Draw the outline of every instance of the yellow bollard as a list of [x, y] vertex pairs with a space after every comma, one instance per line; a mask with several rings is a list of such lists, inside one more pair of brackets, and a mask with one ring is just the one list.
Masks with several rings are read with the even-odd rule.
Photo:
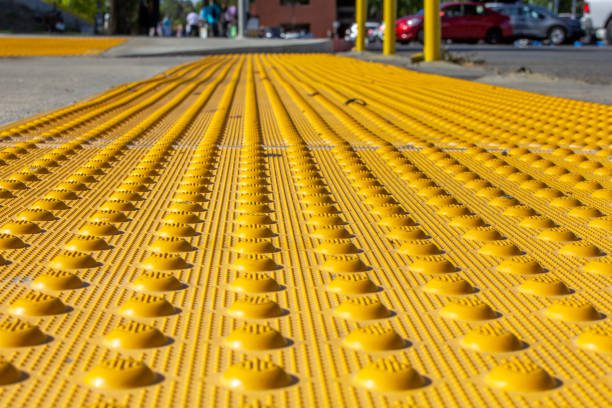
[[395, 54], [395, 50], [396, 36], [395, 32], [397, 8], [397, 0], [384, 0], [383, 14], [385, 27], [384, 31], [383, 50], [383, 55], [391, 55]]
[[440, 10], [440, 0], [425, 0], [424, 9], [424, 60], [427, 62], [439, 60], [441, 59], [441, 33]]
[[366, 29], [365, 25], [366, 21], [366, 12], [367, 6], [366, 4], [367, 0], [355, 0], [356, 9], [356, 13], [357, 35], [355, 45], [355, 51], [359, 52], [363, 52], [365, 49], [365, 39]]

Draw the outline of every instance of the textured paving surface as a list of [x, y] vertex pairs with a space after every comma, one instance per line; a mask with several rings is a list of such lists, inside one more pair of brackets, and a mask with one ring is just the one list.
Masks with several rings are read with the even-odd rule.
[[126, 38], [98, 38], [76, 37], [72, 38], [68, 37], [18, 36], [0, 36], [0, 57], [19, 57], [42, 56], [61, 56], [84, 55], [98, 55], [110, 48], [125, 42]]
[[611, 331], [608, 321], [610, 276], [610, 134], [612, 111], [609, 107], [410, 72], [398, 68], [321, 55], [217, 56], [177, 67], [151, 79], [121, 87], [79, 104], [2, 128], [0, 235], [2, 283], [0, 287], [0, 406], [78, 406], [101, 403], [107, 406], [517, 406], [609, 406]]

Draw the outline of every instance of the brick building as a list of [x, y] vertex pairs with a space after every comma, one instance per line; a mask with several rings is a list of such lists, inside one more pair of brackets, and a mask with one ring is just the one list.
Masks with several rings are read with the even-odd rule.
[[345, 29], [354, 22], [354, 0], [256, 0], [251, 7], [251, 12], [259, 17], [260, 27], [282, 27], [287, 31], [306, 31], [311, 33], [316, 37], [326, 37], [333, 29], [336, 21], [338, 32], [343, 34]]

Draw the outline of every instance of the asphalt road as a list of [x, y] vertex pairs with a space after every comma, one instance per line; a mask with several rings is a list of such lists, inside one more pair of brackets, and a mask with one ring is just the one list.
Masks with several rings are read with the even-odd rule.
[[[543, 46], [539, 47], [518, 48], [512, 45], [491, 45], [445, 44], [444, 47], [454, 55], [463, 57], [469, 60], [483, 63], [482, 67], [500, 74], [514, 73], [520, 70], [558, 78], [567, 78], [594, 84], [612, 84], [612, 46], [605, 47], [585, 46], [578, 48], [569, 45], [556, 47]], [[397, 44], [397, 52], [401, 55], [409, 55], [421, 51], [421, 46], [416, 44], [404, 45]], [[380, 45], [371, 46], [372, 51], [381, 49]]]

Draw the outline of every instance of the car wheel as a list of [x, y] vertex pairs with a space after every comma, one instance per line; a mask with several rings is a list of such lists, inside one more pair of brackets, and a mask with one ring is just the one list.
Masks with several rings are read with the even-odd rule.
[[497, 44], [501, 42], [502, 42], [503, 38], [502, 33], [500, 29], [496, 27], [489, 29], [486, 33], [485, 38], [485, 42], [489, 44]]
[[606, 39], [608, 44], [611, 45], [612, 43], [612, 19], [608, 21], [606, 27]]
[[548, 31], [547, 39], [549, 40], [551, 44], [556, 45], [560, 45], [565, 42], [566, 36], [565, 29], [559, 26], [553, 26], [555, 27], [551, 27]]

